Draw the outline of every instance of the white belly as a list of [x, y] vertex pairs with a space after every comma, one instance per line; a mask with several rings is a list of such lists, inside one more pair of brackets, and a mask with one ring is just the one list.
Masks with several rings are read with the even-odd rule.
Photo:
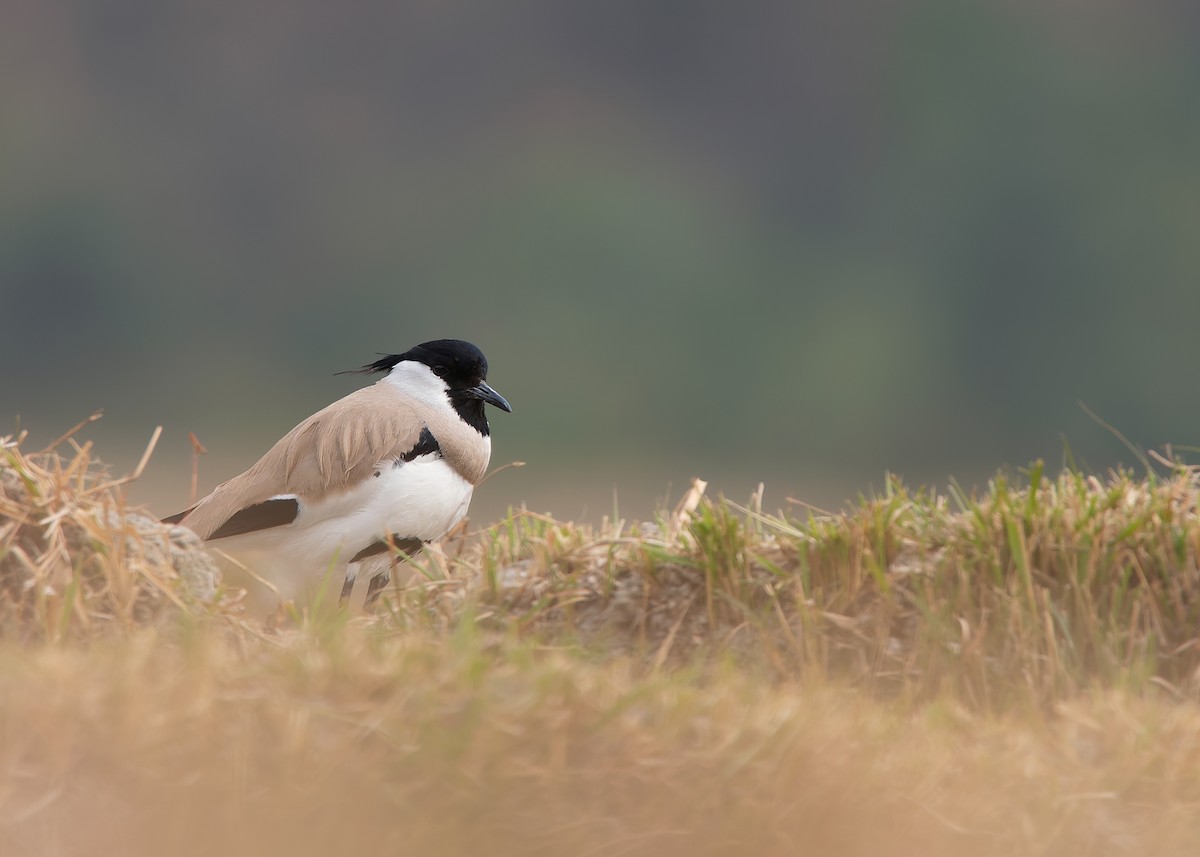
[[[302, 504], [295, 522], [284, 526], [215, 541], [210, 546], [228, 553], [271, 584], [263, 590], [269, 601], [301, 599], [325, 583], [329, 599], [336, 601], [346, 575], [348, 561], [358, 552], [389, 535], [431, 541], [444, 535], [465, 517], [474, 487], [437, 456], [427, 455], [394, 466], [389, 462], [376, 467], [376, 473], [352, 490], [313, 504]], [[269, 592], [272, 586], [278, 595]]]

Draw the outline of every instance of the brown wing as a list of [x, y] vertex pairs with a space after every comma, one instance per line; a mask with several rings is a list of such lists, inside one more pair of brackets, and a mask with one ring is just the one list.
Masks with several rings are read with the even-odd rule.
[[359, 390], [332, 404], [300, 423], [248, 470], [221, 485], [177, 520], [207, 540], [290, 523], [300, 507], [296, 503], [289, 509], [282, 505], [291, 497], [298, 498], [301, 504], [344, 491], [369, 476], [377, 463], [400, 458], [419, 443], [425, 423], [415, 405], [387, 387], [379, 384]]

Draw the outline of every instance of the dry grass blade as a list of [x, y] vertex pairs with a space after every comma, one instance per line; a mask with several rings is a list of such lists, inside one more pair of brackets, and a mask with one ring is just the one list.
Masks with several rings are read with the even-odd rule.
[[41, 450], [39, 454], [46, 454], [51, 452], [76, 434], [86, 426], [101, 419], [103, 415], [103, 410], [97, 410], [88, 417], [74, 426]]
[[480, 480], [479, 485], [483, 484], [494, 476], [504, 471], [511, 469], [517, 469], [525, 466], [527, 462], [521, 461], [513, 461], [506, 464], [495, 468], [490, 471]]
[[149, 442], [133, 472], [121, 478], [89, 488], [86, 493], [98, 493], [110, 491], [115, 488], [128, 484], [140, 478], [151, 457], [163, 430], [162, 425], [156, 427]]
[[198, 492], [198, 478], [200, 458], [208, 452], [195, 434], [189, 431], [188, 437], [192, 447], [191, 480], [189, 494], [189, 503], [196, 503]]
[[700, 479], [694, 478], [688, 490], [675, 507], [669, 518], [668, 539], [673, 542], [682, 534], [692, 518], [692, 515], [699, 506], [707, 488], [707, 482]]

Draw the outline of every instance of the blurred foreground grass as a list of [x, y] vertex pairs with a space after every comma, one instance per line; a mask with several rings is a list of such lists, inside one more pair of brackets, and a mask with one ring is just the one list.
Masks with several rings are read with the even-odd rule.
[[1046, 475], [1036, 465], [1018, 481], [998, 477], [979, 494], [911, 492], [899, 483], [836, 514], [773, 515], [704, 497], [702, 483], [655, 523], [575, 525], [521, 510], [475, 535], [432, 551], [376, 615], [353, 615], [327, 604], [291, 613], [269, 629], [241, 620], [232, 592], [199, 601], [143, 548], [131, 551], [118, 486], [107, 487], [84, 446], [69, 459], [27, 454], [6, 440], [0, 511], [0, 850], [5, 854], [325, 854], [330, 852], [549, 854], [1195, 854], [1200, 844], [1199, 478], [1180, 464], [1159, 477]]

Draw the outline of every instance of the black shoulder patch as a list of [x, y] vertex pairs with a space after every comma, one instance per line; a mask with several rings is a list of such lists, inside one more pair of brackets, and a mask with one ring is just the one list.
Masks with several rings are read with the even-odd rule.
[[432, 434], [426, 426], [422, 430], [417, 442], [412, 449], [400, 456], [400, 461], [409, 462], [420, 456], [428, 454], [440, 454], [440, 446], [437, 440]]
[[285, 525], [292, 523], [298, 515], [299, 505], [295, 498], [280, 498], [267, 500], [238, 511], [218, 527], [207, 539], [212, 540], [234, 536]]

